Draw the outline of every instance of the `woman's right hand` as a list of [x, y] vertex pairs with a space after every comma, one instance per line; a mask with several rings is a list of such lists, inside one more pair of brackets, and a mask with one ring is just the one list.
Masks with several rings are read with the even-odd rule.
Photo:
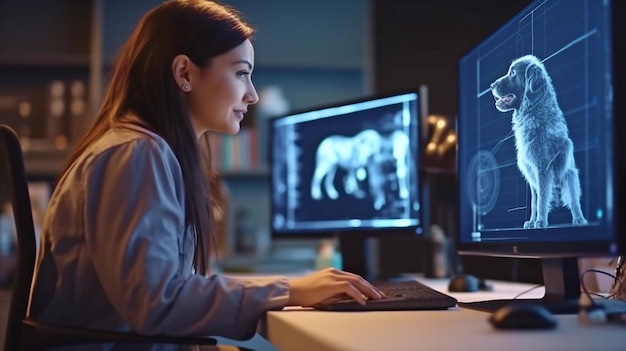
[[290, 290], [288, 305], [306, 306], [310, 306], [343, 296], [347, 296], [364, 305], [367, 299], [380, 299], [384, 297], [384, 294], [362, 277], [358, 275], [333, 268], [327, 268], [299, 278], [293, 278], [289, 280]]

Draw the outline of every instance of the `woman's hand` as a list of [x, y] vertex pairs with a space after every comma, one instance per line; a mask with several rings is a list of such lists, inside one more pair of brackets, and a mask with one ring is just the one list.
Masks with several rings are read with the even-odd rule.
[[385, 296], [384, 294], [359, 275], [331, 268], [327, 268], [300, 278], [293, 278], [289, 280], [290, 290], [288, 305], [309, 306], [342, 296], [346, 296], [353, 299], [359, 303], [364, 305], [367, 299], [379, 299]]

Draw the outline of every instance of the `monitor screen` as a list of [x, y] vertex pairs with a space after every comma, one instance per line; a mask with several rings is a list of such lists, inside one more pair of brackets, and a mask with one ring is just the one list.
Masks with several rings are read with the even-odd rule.
[[[271, 232], [274, 237], [290, 238], [339, 236], [345, 269], [349, 251], [357, 247], [355, 255], [361, 255], [365, 245], [361, 240], [370, 237], [421, 233], [421, 209], [418, 178], [419, 124], [419, 106], [418, 89], [366, 98], [308, 110], [274, 118], [270, 121], [271, 207]], [[369, 275], [360, 269], [350, 269], [356, 273]]]
[[459, 60], [458, 162], [460, 230], [458, 240], [458, 253], [465, 254], [542, 258], [544, 268], [545, 300], [553, 300], [553, 310], [578, 312], [577, 306], [566, 308], [566, 300], [577, 300], [580, 293], [577, 257], [617, 255], [624, 250], [623, 228], [618, 227], [621, 204], [618, 194], [623, 176], [618, 161], [619, 140], [615, 137], [625, 131], [616, 115], [624, 109], [619, 103], [618, 81], [624, 79], [623, 70], [614, 64], [624, 61], [623, 49], [617, 49], [618, 38], [614, 19], [626, 14], [616, 2], [588, 0], [542, 0], [533, 2]]
[[418, 93], [411, 92], [374, 98], [306, 111], [276, 118], [271, 121], [272, 144], [271, 161], [272, 187], [271, 226], [274, 234], [296, 235], [305, 233], [320, 234], [339, 231], [417, 228], [420, 224], [420, 207], [416, 156], [418, 151]]

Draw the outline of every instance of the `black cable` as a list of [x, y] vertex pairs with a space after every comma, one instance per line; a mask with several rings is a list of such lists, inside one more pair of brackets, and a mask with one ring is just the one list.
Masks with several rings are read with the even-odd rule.
[[521, 296], [534, 290], [538, 288], [543, 286], [542, 284], [538, 284], [538, 285], [532, 287], [526, 290], [521, 292], [512, 298], [513, 300], [517, 299]]
[[601, 297], [604, 299], [608, 299], [612, 298], [615, 294], [610, 294], [606, 296], [604, 296], [600, 294], [591, 293], [589, 292], [585, 283], [584, 277], [586, 274], [591, 272], [604, 274], [605, 275], [613, 279], [614, 280], [618, 278], [612, 274], [608, 273], [607, 272], [595, 269], [589, 269], [585, 271], [580, 275], [581, 286], [583, 291], [593, 306], [595, 303], [592, 298], [592, 295], [596, 295]]
[[[603, 294], [597, 293], [589, 292], [585, 284], [584, 278], [585, 274], [592, 272], [599, 273], [606, 275], [613, 279], [617, 279], [617, 277], [611, 274], [604, 271], [593, 269], [588, 269], [581, 274], [580, 278], [581, 282], [581, 286], [586, 296], [591, 300], [591, 295], [596, 295], [605, 299], [608, 299], [614, 296], [614, 294], [610, 294], [606, 296], [602, 295]], [[526, 290], [521, 292], [512, 298], [517, 299], [522, 296], [538, 288], [543, 286], [543, 284], [539, 284]]]

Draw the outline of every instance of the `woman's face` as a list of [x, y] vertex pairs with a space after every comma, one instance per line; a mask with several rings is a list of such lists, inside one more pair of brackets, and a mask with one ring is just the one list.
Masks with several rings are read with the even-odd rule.
[[258, 96], [251, 80], [251, 75], [254, 65], [254, 50], [250, 41], [246, 39], [243, 43], [222, 55], [214, 57], [207, 68], [198, 68], [190, 77], [189, 83], [190, 89], [186, 95], [189, 106], [192, 124], [198, 137], [208, 130], [230, 134], [235, 134], [239, 132], [241, 122], [250, 105], [258, 102]]

